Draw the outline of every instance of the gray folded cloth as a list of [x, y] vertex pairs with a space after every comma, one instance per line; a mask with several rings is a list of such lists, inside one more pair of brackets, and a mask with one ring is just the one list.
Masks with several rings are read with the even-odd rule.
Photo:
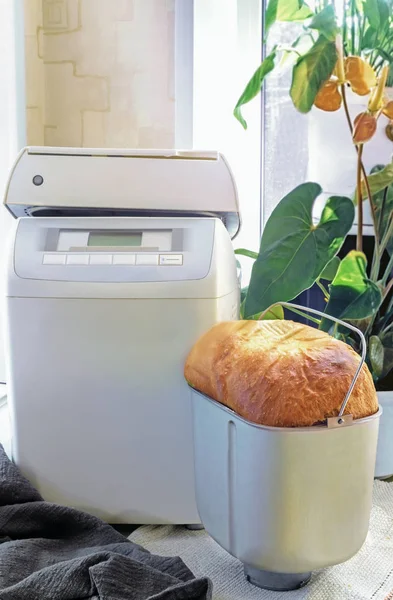
[[46, 502], [9, 459], [0, 444], [0, 600], [188, 600], [210, 600], [212, 596], [212, 585], [208, 578], [196, 579], [180, 558], [155, 556], [128, 540], [106, 523], [90, 515], [74, 509]]

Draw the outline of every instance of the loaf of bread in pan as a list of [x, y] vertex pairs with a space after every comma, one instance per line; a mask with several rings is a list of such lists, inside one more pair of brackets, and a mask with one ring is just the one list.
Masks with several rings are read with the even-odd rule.
[[[192, 387], [220, 402], [251, 422], [276, 427], [292, 427], [311, 426], [337, 415], [360, 361], [359, 355], [348, 345], [317, 329], [287, 320], [257, 321], [225, 321], [214, 326], [192, 348], [185, 365], [185, 378]], [[357, 419], [372, 415], [378, 410], [378, 399], [369, 369], [364, 364], [345, 411]]]

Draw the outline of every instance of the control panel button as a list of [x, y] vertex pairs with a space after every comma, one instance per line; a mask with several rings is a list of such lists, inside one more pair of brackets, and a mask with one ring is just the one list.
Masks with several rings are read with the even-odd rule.
[[135, 265], [136, 261], [136, 259], [135, 254], [122, 254], [116, 255], [117, 254], [113, 255], [113, 264], [116, 265]]
[[69, 254], [68, 256], [67, 254], [67, 259], [66, 264], [69, 265], [88, 265], [89, 263], [89, 255], [87, 254], [72, 254], [74, 255]]
[[158, 265], [158, 262], [159, 258], [158, 254], [139, 254], [137, 255], [136, 256], [136, 265], [143, 265], [145, 266]]
[[66, 264], [66, 255], [62, 254], [44, 254], [43, 259], [43, 264], [46, 265], [62, 265]]
[[90, 254], [90, 259], [89, 264], [92, 265], [111, 265], [112, 263], [112, 255], [102, 254], [103, 255], [97, 254], [98, 255], [93, 254], [91, 256]]
[[160, 255], [159, 265], [182, 265], [183, 263], [183, 255], [181, 254], [168, 254], [166, 255]]

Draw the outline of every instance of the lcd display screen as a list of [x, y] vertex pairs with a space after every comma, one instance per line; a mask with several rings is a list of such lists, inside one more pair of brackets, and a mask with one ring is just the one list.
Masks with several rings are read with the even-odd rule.
[[90, 232], [88, 239], [88, 247], [138, 247], [142, 245], [142, 232], [133, 231], [129, 232], [101, 232]]

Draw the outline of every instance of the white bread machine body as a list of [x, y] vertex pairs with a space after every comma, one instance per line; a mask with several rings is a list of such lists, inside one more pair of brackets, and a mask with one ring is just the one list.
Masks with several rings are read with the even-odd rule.
[[[235, 261], [230, 235], [220, 219], [208, 216], [149, 216], [53, 216], [23, 217], [16, 220], [9, 247], [6, 301], [6, 344], [13, 459], [46, 500], [76, 507], [96, 515], [111, 523], [200, 523], [195, 497], [191, 408], [190, 394], [183, 376], [183, 367], [187, 354], [198, 337], [218, 321], [238, 318], [239, 292]], [[61, 189], [64, 199], [57, 202], [63, 206], [68, 191]], [[20, 203], [16, 197], [15, 206], [28, 202], [25, 194]], [[129, 243], [138, 248], [117, 247]], [[83, 167], [90, 158], [82, 158]]]

